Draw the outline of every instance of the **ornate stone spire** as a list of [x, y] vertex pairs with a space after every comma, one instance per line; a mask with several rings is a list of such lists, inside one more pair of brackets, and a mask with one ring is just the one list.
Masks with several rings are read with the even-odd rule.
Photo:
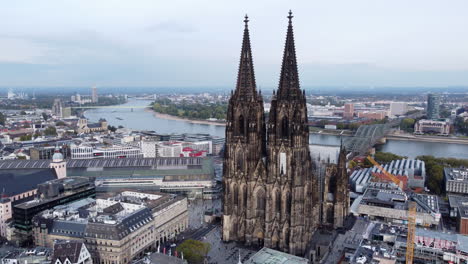
[[279, 98], [283, 98], [291, 96], [300, 96], [301, 92], [300, 89], [298, 73], [296, 56], [293, 31], [292, 20], [293, 17], [290, 9], [288, 18], [289, 20], [285, 45], [282, 64], [279, 86], [278, 95]]
[[345, 168], [346, 170], [346, 156], [347, 152], [345, 146], [343, 142], [343, 138], [341, 136], [340, 141], [340, 150], [339, 152], [337, 164], [338, 164], [338, 168]]
[[249, 33], [248, 24], [249, 20], [246, 14], [244, 20], [245, 26], [241, 54], [237, 83], [235, 94], [240, 99], [248, 99], [246, 100], [256, 99], [256, 87], [254, 71], [252, 56]]

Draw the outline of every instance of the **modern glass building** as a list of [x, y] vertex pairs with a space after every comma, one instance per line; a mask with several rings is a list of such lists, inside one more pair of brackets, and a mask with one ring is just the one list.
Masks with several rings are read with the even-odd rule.
[[430, 120], [438, 119], [440, 118], [439, 114], [440, 100], [440, 96], [437, 94], [428, 94], [427, 109], [427, 119], [432, 119]]

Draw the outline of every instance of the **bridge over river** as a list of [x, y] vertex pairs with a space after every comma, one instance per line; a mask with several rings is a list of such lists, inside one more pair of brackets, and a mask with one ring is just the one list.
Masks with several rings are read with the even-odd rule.
[[361, 125], [353, 136], [345, 140], [344, 144], [347, 150], [351, 152], [353, 156], [354, 155], [363, 155], [377, 143], [380, 141], [390, 132], [392, 126], [391, 122], [386, 124]]

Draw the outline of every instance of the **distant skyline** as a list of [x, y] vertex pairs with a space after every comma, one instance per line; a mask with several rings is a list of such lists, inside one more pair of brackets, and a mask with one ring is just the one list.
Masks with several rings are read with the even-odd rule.
[[257, 85], [271, 89], [277, 86], [286, 31], [288, 10], [292, 8], [301, 85], [305, 87], [316, 86], [426, 86], [431, 87], [468, 86], [468, 18], [466, 14], [468, 2], [461, 0], [408, 0], [377, 1], [373, 0], [289, 1], [155, 1], [147, 0], [135, 1], [81, 0], [67, 1], [53, 0], [31, 1], [4, 1], [0, 10], [0, 87], [35, 86], [52, 86], [149, 87], [235, 87], [243, 27], [243, 15], [248, 14]]

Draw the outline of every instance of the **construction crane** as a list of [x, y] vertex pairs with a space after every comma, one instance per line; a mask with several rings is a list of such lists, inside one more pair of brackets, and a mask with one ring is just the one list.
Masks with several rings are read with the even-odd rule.
[[[417, 206], [415, 201], [409, 201], [408, 216], [408, 224], [406, 256], [406, 264], [413, 264], [414, 248], [414, 244], [416, 224], [416, 210]], [[404, 190], [403, 182], [396, 177], [392, 174], [387, 171], [377, 162], [370, 156], [367, 156], [367, 159], [375, 166], [385, 175], [393, 182], [398, 186], [399, 186], [401, 190]], [[409, 188], [410, 196], [411, 198], [411, 190]]]

